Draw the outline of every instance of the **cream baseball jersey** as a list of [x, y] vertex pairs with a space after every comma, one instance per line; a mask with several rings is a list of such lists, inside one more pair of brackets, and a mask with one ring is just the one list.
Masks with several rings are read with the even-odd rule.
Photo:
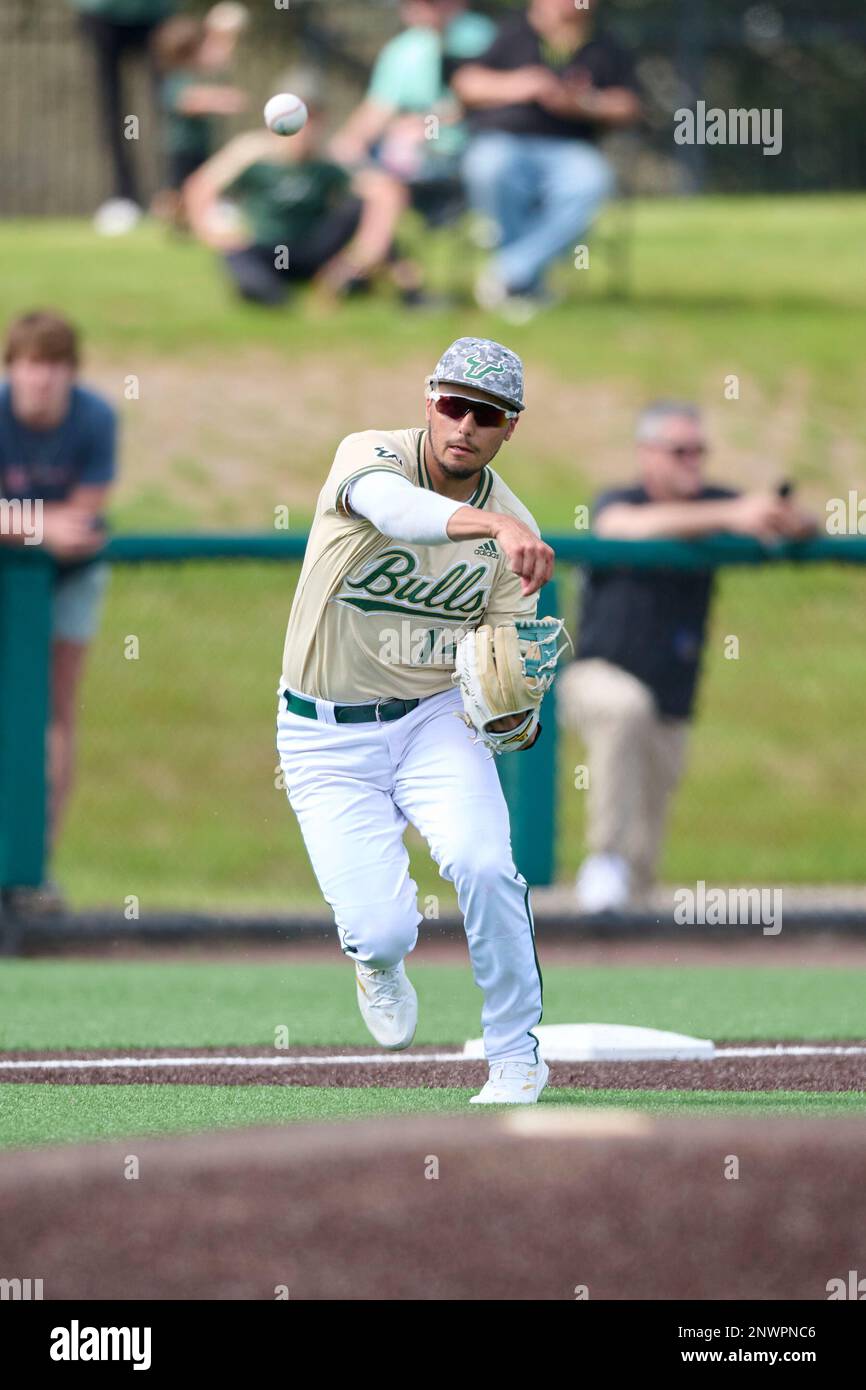
[[[336, 702], [353, 703], [390, 697], [413, 699], [434, 695], [450, 688], [456, 642], [464, 632], [483, 623], [497, 624], [536, 616], [537, 596], [523, 597], [520, 583], [494, 539], [449, 541], [436, 545], [406, 543], [383, 536], [366, 518], [348, 512], [345, 495], [352, 481], [370, 471], [395, 472], [419, 487], [433, 489], [424, 457], [427, 430], [415, 428], [393, 431], [368, 430], [343, 439], [319, 499], [288, 624], [282, 675], [283, 685], [299, 694]], [[479, 476], [477, 489], [466, 505], [514, 516], [540, 535], [535, 519], [489, 465]]]

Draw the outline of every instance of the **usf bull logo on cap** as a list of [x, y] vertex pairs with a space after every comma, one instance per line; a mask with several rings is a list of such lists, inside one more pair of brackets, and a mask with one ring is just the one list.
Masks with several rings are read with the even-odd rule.
[[490, 375], [498, 373], [502, 375], [505, 371], [504, 363], [486, 363], [474, 356], [469, 356], [467, 360], [467, 370], [466, 375], [467, 379], [481, 380]]
[[511, 409], [520, 412], [525, 408], [523, 364], [519, 356], [501, 344], [491, 340], [466, 337], [456, 340], [443, 354], [427, 384], [437, 391], [441, 385], [473, 387], [497, 398]]

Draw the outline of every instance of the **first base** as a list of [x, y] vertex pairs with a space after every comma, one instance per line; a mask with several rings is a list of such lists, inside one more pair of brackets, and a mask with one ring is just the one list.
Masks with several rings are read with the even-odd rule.
[[[539, 1026], [532, 1031], [538, 1039], [541, 1053], [546, 1061], [570, 1061], [574, 1062], [613, 1061], [708, 1060], [713, 1058], [715, 1049], [713, 1041], [654, 1029], [621, 1025], [597, 1024], [563, 1024]], [[476, 1039], [465, 1042], [463, 1056], [469, 1059], [484, 1059], [483, 1040]]]

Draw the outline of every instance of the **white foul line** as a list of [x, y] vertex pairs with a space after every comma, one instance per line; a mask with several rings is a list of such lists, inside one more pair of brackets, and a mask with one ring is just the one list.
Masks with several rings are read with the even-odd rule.
[[247, 1057], [234, 1055], [221, 1057], [213, 1055], [172, 1057], [143, 1057], [75, 1059], [45, 1059], [0, 1061], [0, 1070], [23, 1070], [40, 1069], [51, 1070], [152, 1068], [157, 1067], [273, 1067], [307, 1065], [356, 1065], [370, 1063], [451, 1062], [468, 1060], [460, 1053], [422, 1054], [404, 1054], [382, 1053], [384, 1054]]
[[784, 1045], [780, 1044], [774, 1047], [725, 1047], [717, 1051], [717, 1058], [740, 1057], [794, 1056], [818, 1056], [822, 1055], [845, 1056], [857, 1056], [866, 1054], [866, 1045], [830, 1046]]
[[[261, 1056], [257, 1057], [239, 1056], [189, 1055], [174, 1057], [52, 1058], [0, 1060], [0, 1072], [40, 1070], [53, 1071], [141, 1069], [149, 1068], [272, 1067], [431, 1063], [446, 1063], [478, 1061], [459, 1052], [405, 1053]], [[770, 1047], [720, 1047], [712, 1058], [690, 1060], [712, 1061], [733, 1058], [841, 1056], [866, 1056], [866, 1045], [780, 1045]], [[686, 1060], [687, 1059], [632, 1058], [558, 1059], [580, 1064], [595, 1062]]]

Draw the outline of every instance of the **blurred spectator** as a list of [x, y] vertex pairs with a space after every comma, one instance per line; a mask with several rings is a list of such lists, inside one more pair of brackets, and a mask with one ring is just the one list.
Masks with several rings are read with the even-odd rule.
[[487, 50], [496, 33], [496, 26], [488, 17], [467, 11], [465, 0], [404, 0], [399, 9], [405, 28], [382, 49], [375, 64], [366, 97], [333, 138], [330, 147], [333, 156], [349, 166], [358, 166], [372, 155], [378, 164], [405, 184], [434, 182], [457, 177], [466, 139], [459, 105], [449, 87], [449, 79], [460, 64]]
[[[661, 850], [668, 802], [681, 777], [713, 590], [713, 572], [621, 568], [586, 570], [576, 660], [564, 671], [559, 686], [561, 720], [581, 734], [587, 750], [589, 774], [587, 844], [589, 852], [576, 881], [579, 904], [584, 911], [615, 910], [638, 900], [652, 887]], [[622, 540], [691, 539], [728, 531], [768, 543], [810, 535], [815, 525], [791, 500], [774, 493], [741, 494], [704, 482], [703, 467], [707, 446], [699, 411], [692, 404], [661, 401], [650, 406], [639, 416], [637, 435], [638, 482], [603, 493], [594, 503], [594, 531], [598, 536]]]
[[169, 195], [159, 210], [180, 221], [181, 209], [181, 190], [184, 183], [214, 152], [213, 117], [238, 114], [249, 104], [244, 91], [226, 81], [226, 71], [232, 59], [238, 38], [246, 22], [246, 10], [218, 3], [202, 21], [184, 15], [171, 19], [157, 29], [153, 38], [153, 47], [162, 77], [161, 104], [164, 113], [163, 138]]
[[[49, 810], [48, 847], [55, 845], [73, 780], [76, 717], [80, 684], [89, 643], [95, 634], [109, 567], [102, 563], [80, 564], [105, 544], [104, 512], [115, 473], [116, 414], [103, 398], [78, 384], [79, 348], [76, 331], [64, 318], [49, 312], [33, 312], [18, 319], [9, 327], [5, 347], [6, 381], [0, 385], [0, 491], [5, 499], [36, 500], [42, 502], [42, 543], [57, 561], [54, 593], [51, 686], [51, 720], [48, 743]], [[48, 881], [39, 889], [18, 888], [7, 891], [7, 906], [19, 911], [53, 911], [62, 906], [56, 887]], [[20, 544], [23, 536], [2, 536], [5, 543]]]
[[579, 9], [572, 0], [532, 0], [526, 13], [505, 23], [494, 43], [478, 61], [458, 68], [451, 85], [469, 111], [470, 145], [464, 161], [464, 174], [472, 205], [491, 227], [497, 253], [476, 284], [476, 297], [483, 308], [498, 310], [515, 322], [524, 321], [546, 302], [545, 275], [550, 264], [579, 241], [614, 188], [613, 170], [596, 145], [605, 129], [628, 125], [639, 118], [640, 104], [631, 58], [615, 41], [595, 31], [596, 0]]
[[[284, 80], [286, 89], [303, 98], [309, 110], [309, 121], [299, 133], [288, 138], [263, 130], [240, 135], [197, 171], [184, 187], [186, 207], [192, 229], [203, 242], [221, 253], [236, 290], [245, 298], [272, 307], [284, 302], [293, 283], [313, 280], [323, 297], [333, 298], [367, 286], [375, 273], [385, 267], [406, 303], [412, 305], [420, 291], [413, 266], [401, 260], [392, 241], [393, 226], [388, 201], [380, 195], [389, 177], [373, 169], [363, 169], [353, 176], [320, 152], [323, 133], [323, 96], [318, 80], [313, 73], [292, 73]], [[232, 205], [241, 213], [233, 216]]]
[[123, 121], [128, 112], [121, 106], [121, 65], [128, 54], [144, 55], [148, 59], [154, 92], [156, 98], [157, 75], [149, 45], [155, 29], [178, 9], [178, 0], [70, 0], [71, 5], [81, 13], [81, 26], [94, 52], [97, 74], [98, 95], [105, 141], [110, 153], [113, 188], [111, 199], [96, 212], [95, 223], [97, 229], [107, 234], [117, 234], [131, 230], [141, 215], [141, 201], [131, 155], [136, 142], [125, 139]]
[[379, 186], [380, 213], [391, 216], [391, 236], [395, 235], [402, 214], [411, 205], [420, 212], [429, 225], [443, 225], [463, 210], [465, 200], [460, 177], [460, 162], [467, 143], [461, 108], [449, 86], [450, 77], [461, 63], [484, 52], [496, 34], [496, 25], [488, 17], [468, 11], [464, 0], [403, 0], [399, 10], [405, 29], [383, 47], [375, 64], [366, 96], [329, 143], [330, 155], [352, 171], [371, 165], [390, 177]]

